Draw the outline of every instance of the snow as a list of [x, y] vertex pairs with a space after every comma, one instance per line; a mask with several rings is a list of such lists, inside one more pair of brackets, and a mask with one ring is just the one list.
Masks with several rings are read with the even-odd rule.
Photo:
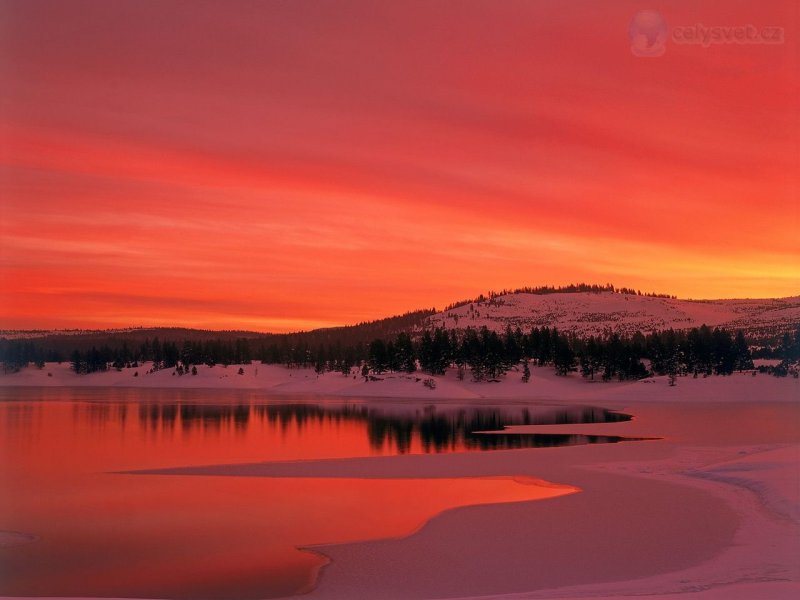
[[447, 311], [437, 313], [428, 318], [426, 327], [445, 327], [449, 329], [470, 327], [479, 328], [485, 326], [492, 330], [503, 331], [508, 326], [519, 327], [526, 332], [533, 327], [557, 327], [560, 331], [573, 332], [581, 336], [596, 335], [614, 332], [623, 335], [630, 335], [637, 331], [648, 333], [655, 330], [686, 329], [703, 325], [740, 329], [752, 337], [769, 337], [785, 331], [793, 331], [800, 322], [800, 296], [779, 299], [735, 300], [706, 300], [698, 301], [614, 293], [586, 293], [531, 294], [521, 293], [501, 295], [483, 302], [464, 305]]
[[486, 456], [404, 457], [376, 461], [358, 460], [285, 465], [281, 473], [294, 470], [307, 476], [340, 473], [361, 476], [440, 476], [444, 473], [479, 476], [530, 469], [554, 481], [577, 485], [583, 492], [532, 506], [494, 506], [452, 511], [439, 516], [413, 536], [389, 542], [380, 541], [315, 548], [333, 559], [311, 598], [386, 597], [428, 598], [457, 596], [459, 591], [477, 589], [518, 590], [537, 586], [525, 592], [460, 594], [465, 597], [510, 599], [670, 597], [705, 599], [730, 598], [789, 598], [800, 589], [800, 526], [796, 510], [799, 500], [798, 443], [720, 445], [714, 438], [713, 425], [705, 421], [706, 444], [671, 442], [612, 445], [538, 451], [520, 451]]
[[34, 339], [51, 336], [70, 336], [94, 334], [102, 334], [106, 335], [110, 334], [129, 333], [135, 331], [140, 328], [115, 328], [102, 330], [94, 329], [63, 329], [41, 330], [16, 330], [10, 329], [4, 330], [0, 330], [0, 337], [11, 340], [22, 339]]
[[[683, 448], [670, 458], [659, 462], [638, 462], [596, 465], [594, 469], [609, 473], [620, 473], [686, 485], [691, 478], [704, 489], [721, 498], [735, 511], [739, 521], [732, 544], [709, 560], [686, 569], [636, 580], [567, 587], [536, 592], [481, 596], [485, 600], [489, 598], [513, 600], [597, 598], [608, 600], [612, 598], [639, 599], [651, 598], [655, 595], [684, 600], [737, 600], [797, 598], [800, 593], [800, 537], [800, 470], [800, 445], [783, 445], [747, 447], [723, 450]], [[702, 535], [700, 526], [696, 535]]]
[[[32, 365], [16, 373], [0, 374], [0, 388], [29, 387], [109, 387], [207, 389], [240, 389], [266, 392], [275, 396], [329, 396], [379, 398], [460, 399], [536, 400], [603, 401], [625, 402], [642, 400], [663, 401], [684, 401], [688, 398], [719, 402], [751, 401], [755, 399], [793, 401], [800, 399], [800, 380], [791, 377], [779, 378], [764, 374], [736, 373], [730, 376], [678, 377], [676, 386], [669, 386], [665, 376], [653, 377], [637, 381], [613, 382], [590, 381], [573, 372], [567, 378], [556, 375], [551, 367], [532, 367], [530, 383], [522, 383], [520, 370], [512, 369], [496, 383], [472, 381], [468, 371], [463, 380], [458, 380], [456, 370], [450, 369], [444, 376], [432, 376], [422, 373], [387, 373], [377, 376], [378, 380], [366, 382], [355, 370], [348, 377], [334, 371], [317, 375], [313, 369], [290, 369], [282, 365], [254, 363], [245, 365], [215, 366], [197, 365], [198, 375], [177, 375], [173, 369], [162, 369], [148, 374], [152, 363], [144, 363], [137, 367], [78, 375], [71, 370], [69, 363], [47, 363], [41, 370]], [[424, 386], [425, 379], [433, 379], [436, 385], [434, 390]]]
[[782, 359], [754, 359], [753, 362], [755, 368], [764, 367], [775, 367], [782, 363]]

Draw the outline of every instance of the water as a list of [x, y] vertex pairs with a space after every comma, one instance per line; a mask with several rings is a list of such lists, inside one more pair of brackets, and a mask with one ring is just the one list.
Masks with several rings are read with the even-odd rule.
[[594, 407], [468, 406], [456, 403], [429, 405], [403, 401], [317, 401], [285, 403], [242, 391], [62, 390], [0, 390], [0, 531], [7, 532], [0, 542], [0, 595], [87, 596], [158, 598], [267, 598], [309, 590], [326, 558], [303, 547], [319, 544], [407, 535], [437, 513], [456, 506], [492, 502], [526, 501], [558, 495], [566, 490], [508, 478], [387, 479], [222, 477], [136, 474], [140, 470], [199, 465], [470, 451], [624, 441], [616, 437], [553, 435], [484, 434], [475, 432], [503, 429], [503, 425], [619, 421], [631, 417]]

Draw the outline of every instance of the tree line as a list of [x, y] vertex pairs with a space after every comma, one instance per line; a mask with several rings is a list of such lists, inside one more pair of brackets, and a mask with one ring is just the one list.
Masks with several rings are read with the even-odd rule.
[[[344, 344], [340, 341], [313, 346], [304, 340], [294, 340], [287, 336], [271, 341], [244, 338], [171, 341], [148, 338], [136, 347], [125, 342], [115, 347], [109, 345], [93, 346], [87, 350], [74, 349], [67, 358], [76, 374], [132, 367], [147, 362], [155, 369], [179, 369], [183, 372], [197, 372], [192, 366], [246, 364], [256, 360], [269, 364], [283, 364], [290, 368], [313, 368], [318, 373], [334, 371], [350, 376], [357, 367], [364, 377], [377, 376], [387, 372], [413, 372], [419, 370], [431, 375], [441, 375], [455, 368], [460, 379], [468, 374], [475, 381], [494, 381], [512, 370], [521, 371], [523, 382], [530, 378], [530, 365], [551, 366], [559, 376], [578, 371], [585, 378], [606, 381], [636, 379], [653, 374], [675, 377], [683, 375], [727, 375], [734, 372], [753, 369], [752, 352], [742, 332], [702, 326], [688, 330], [668, 330], [622, 337], [617, 334], [580, 338], [549, 327], [535, 327], [526, 333], [509, 327], [502, 334], [487, 328], [443, 329], [425, 330], [413, 337], [404, 330], [387, 340], [379, 336], [368, 343]], [[13, 371], [32, 363], [43, 368], [45, 361], [64, 362], [63, 354], [44, 349], [33, 340], [1, 340], [0, 355], [5, 371]], [[799, 327], [794, 335], [786, 334], [773, 352], [782, 362], [769, 370], [776, 375], [787, 375], [800, 359], [800, 331]]]
[[[639, 379], [651, 374], [666, 375], [724, 375], [753, 368], [752, 355], [743, 333], [704, 326], [686, 331], [667, 330], [646, 335], [639, 332], [629, 337], [622, 337], [617, 334], [579, 338], [548, 327], [534, 328], [528, 333], [508, 328], [501, 334], [484, 327], [478, 329], [468, 328], [462, 331], [439, 329], [423, 332], [416, 347], [419, 369], [433, 375], [441, 375], [451, 368], [456, 368], [461, 379], [468, 370], [473, 379], [479, 381], [493, 381], [512, 369], [521, 367], [523, 381], [530, 377], [529, 365], [552, 366], [557, 374], [566, 375], [577, 370], [588, 379], [616, 380]], [[398, 370], [399, 360], [391, 360], [391, 348], [397, 348], [376, 340], [370, 346], [366, 365], [372, 372], [380, 374], [388, 370]], [[785, 346], [786, 362], [796, 361], [800, 335], [799, 329], [794, 340]], [[415, 363], [405, 359], [406, 370], [413, 370]]]
[[644, 293], [637, 289], [626, 287], [615, 287], [611, 282], [604, 285], [579, 283], [562, 286], [527, 286], [510, 289], [504, 289], [500, 291], [490, 291], [487, 295], [481, 294], [474, 298], [451, 303], [444, 308], [444, 312], [466, 305], [476, 303], [491, 302], [500, 296], [517, 294], [521, 293], [537, 295], [544, 295], [564, 293], [616, 293], [630, 295], [669, 299], [676, 299], [677, 297], [669, 294], [648, 292]]

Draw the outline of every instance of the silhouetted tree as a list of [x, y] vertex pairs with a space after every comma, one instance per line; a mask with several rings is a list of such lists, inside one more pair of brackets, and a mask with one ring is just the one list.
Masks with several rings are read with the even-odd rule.
[[368, 360], [369, 368], [374, 372], [379, 374], [384, 372], [388, 369], [389, 365], [386, 343], [381, 339], [376, 339], [371, 342], [369, 346], [369, 355]]
[[754, 369], [751, 353], [742, 331], [738, 329], [734, 342], [735, 368], [739, 371]]

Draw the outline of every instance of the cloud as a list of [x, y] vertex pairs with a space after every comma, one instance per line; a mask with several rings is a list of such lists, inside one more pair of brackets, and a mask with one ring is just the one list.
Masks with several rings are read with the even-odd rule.
[[[442, 4], [319, 3], [302, 12], [291, 3], [192, 3], [192, 10], [134, 2], [6, 2], [10, 26], [0, 53], [0, 72], [8, 83], [0, 92], [0, 279], [8, 293], [3, 306], [7, 319], [33, 326], [51, 306], [51, 322], [166, 322], [225, 327], [248, 323], [281, 328], [352, 322], [450, 301], [492, 288], [592, 280], [699, 297], [795, 294], [800, 283], [797, 194], [796, 43], [790, 34], [784, 46], [670, 46], [661, 58], [645, 61], [631, 56], [626, 30], [633, 8], [577, 1], [568, 12], [548, 3], [464, 3], [456, 13]], [[765, 2], [753, 7], [706, 1], [674, 4], [668, 23], [721, 19], [792, 26], [790, 2]], [[185, 305], [179, 311], [170, 290], [177, 286]]]

